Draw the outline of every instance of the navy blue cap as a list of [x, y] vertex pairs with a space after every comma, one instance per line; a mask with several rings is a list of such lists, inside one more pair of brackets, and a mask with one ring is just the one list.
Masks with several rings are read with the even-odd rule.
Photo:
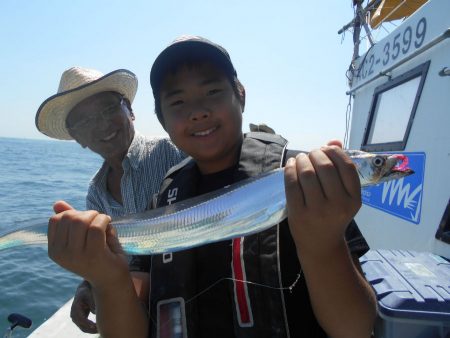
[[232, 77], [236, 77], [237, 74], [230, 57], [227, 51], [221, 46], [205, 38], [198, 36], [181, 36], [175, 40], [166, 48], [162, 51], [153, 63], [150, 73], [150, 84], [151, 84], [154, 96], [159, 94], [159, 91], [163, 78], [171, 68], [191, 58], [198, 59], [204, 59], [213, 61], [221, 66], [223, 71]]

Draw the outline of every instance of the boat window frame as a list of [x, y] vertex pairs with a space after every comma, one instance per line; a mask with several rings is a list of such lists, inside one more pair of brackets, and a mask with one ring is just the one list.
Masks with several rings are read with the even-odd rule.
[[[420, 99], [430, 64], [430, 59], [416, 67], [398, 76], [379, 86], [374, 89], [373, 97], [368, 119], [367, 121], [363, 139], [361, 146], [361, 150], [368, 151], [387, 151], [404, 150], [406, 146]], [[367, 144], [372, 128], [376, 126], [373, 124], [377, 107], [381, 94], [418, 77], [421, 77], [416, 93], [407, 126], [406, 127], [403, 140], [393, 142], [375, 143]]]

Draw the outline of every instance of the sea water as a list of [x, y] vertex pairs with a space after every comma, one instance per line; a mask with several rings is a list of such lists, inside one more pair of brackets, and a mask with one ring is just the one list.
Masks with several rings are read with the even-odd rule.
[[[55, 201], [62, 199], [68, 202], [77, 209], [85, 209], [85, 198], [89, 180], [99, 168], [102, 161], [99, 156], [81, 147], [75, 142], [65, 141], [0, 138], [0, 232], [12, 226], [29, 224], [32, 220], [41, 219], [45, 221], [53, 214], [52, 206]], [[30, 329], [15, 328], [13, 337], [26, 337], [74, 295], [76, 287], [80, 281], [79, 277], [62, 269], [47, 257], [47, 247], [25, 247], [0, 252], [0, 338], [9, 325], [7, 318], [10, 313], [19, 313], [31, 319], [34, 323]]]

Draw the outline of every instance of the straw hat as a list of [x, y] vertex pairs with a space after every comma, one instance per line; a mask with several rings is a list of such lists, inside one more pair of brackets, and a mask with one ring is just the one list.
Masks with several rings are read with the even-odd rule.
[[36, 114], [35, 123], [38, 130], [44, 134], [50, 137], [63, 140], [69, 140], [73, 139], [68, 132], [66, 125], [66, 119], [69, 112], [79, 103], [83, 100], [97, 93], [108, 91], [112, 91], [120, 93], [132, 103], [136, 94], [138, 83], [136, 75], [128, 70], [120, 69], [112, 72], [105, 75], [96, 70], [78, 67], [72, 67], [62, 74], [57, 94], [50, 97], [41, 104]]

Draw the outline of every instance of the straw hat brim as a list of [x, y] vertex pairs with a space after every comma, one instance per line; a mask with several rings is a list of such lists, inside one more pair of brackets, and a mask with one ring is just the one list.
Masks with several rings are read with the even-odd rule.
[[93, 95], [101, 92], [112, 91], [120, 93], [132, 103], [136, 94], [138, 83], [137, 77], [130, 71], [124, 69], [120, 69], [105, 75], [98, 79], [86, 84], [70, 90], [53, 95], [43, 102], [39, 108], [36, 115], [35, 122], [37, 129], [46, 135], [50, 137], [62, 140], [70, 140], [74, 139], [70, 135], [66, 127], [66, 119], [69, 112], [79, 103], [85, 99]]

